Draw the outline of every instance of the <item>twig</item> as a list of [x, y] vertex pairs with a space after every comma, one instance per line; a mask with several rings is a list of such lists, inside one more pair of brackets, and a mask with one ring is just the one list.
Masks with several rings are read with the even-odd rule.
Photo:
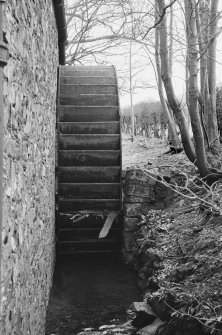
[[79, 217], [75, 220], [75, 217], [81, 215], [80, 214], [76, 215], [69, 219], [72, 220], [73, 225], [74, 224], [81, 221], [89, 216], [86, 214], [87, 215], [83, 215]]
[[184, 252], [182, 247], [180, 243], [178, 238], [176, 238], [176, 241], [183, 256], [185, 257], [186, 255], [186, 253]]
[[[203, 205], [213, 213], [217, 214], [222, 215], [222, 202], [221, 198], [222, 194], [222, 186], [220, 181], [215, 182], [210, 186], [202, 179], [195, 176], [191, 176], [187, 173], [185, 173], [179, 169], [174, 167], [174, 171], [178, 171], [183, 178], [184, 176], [184, 182], [185, 186], [178, 185], [175, 181], [170, 183], [165, 180], [163, 175], [159, 173], [157, 175], [153, 175], [149, 170], [145, 169], [141, 169], [139, 170], [152, 179], [158, 182], [171, 189], [178, 194], [188, 199], [192, 200], [196, 200]], [[202, 196], [197, 193], [191, 189], [191, 186], [194, 186], [203, 192]], [[200, 185], [197, 184], [199, 181]]]

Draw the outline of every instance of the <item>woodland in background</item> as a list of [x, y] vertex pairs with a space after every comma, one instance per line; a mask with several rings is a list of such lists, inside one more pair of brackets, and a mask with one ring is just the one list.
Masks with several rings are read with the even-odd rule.
[[[161, 138], [167, 138], [168, 134], [168, 126], [167, 119], [162, 110], [160, 102], [142, 102], [135, 105], [134, 106], [135, 123], [134, 121], [135, 128], [134, 133], [136, 135], [142, 135], [148, 138], [152, 137]], [[132, 130], [131, 123], [132, 125], [131, 116], [131, 111], [130, 107], [122, 108], [121, 115], [121, 122], [122, 132], [132, 135]]]
[[[134, 105], [134, 112], [135, 116], [134, 121], [135, 129], [134, 131], [135, 135], [142, 135], [148, 138], [152, 137], [171, 140], [168, 128], [168, 121], [166, 116], [162, 109], [161, 105], [159, 101], [154, 101], [152, 102], [142, 102]], [[121, 124], [122, 132], [127, 134], [132, 135], [131, 107], [126, 107], [121, 110]], [[222, 134], [222, 85], [217, 87], [216, 110], [217, 110], [218, 124], [220, 135], [221, 138]]]

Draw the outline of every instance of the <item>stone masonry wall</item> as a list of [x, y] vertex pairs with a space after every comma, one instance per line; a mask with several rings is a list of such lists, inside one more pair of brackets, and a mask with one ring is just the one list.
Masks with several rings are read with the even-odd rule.
[[2, 275], [1, 335], [11, 335], [15, 334], [28, 335], [39, 335], [44, 334], [45, 317], [51, 283], [54, 260], [54, 214], [55, 210], [54, 201], [55, 136], [56, 108], [57, 73], [58, 62], [57, 31], [52, 0], [7, 0], [5, 7], [4, 20], [3, 24], [5, 35], [5, 40], [8, 44], [9, 50], [9, 61], [4, 70], [4, 101], [5, 105], [4, 116], [5, 131], [4, 138], [4, 199], [3, 244]]
[[131, 265], [133, 256], [137, 247], [138, 238], [137, 233], [140, 230], [143, 217], [153, 210], [159, 210], [164, 208], [172, 198], [172, 191], [167, 187], [158, 181], [157, 175], [152, 174], [152, 178], [143, 171], [139, 169], [133, 169], [126, 172], [124, 188], [124, 198], [123, 207], [124, 211], [123, 226], [123, 255], [125, 262]]

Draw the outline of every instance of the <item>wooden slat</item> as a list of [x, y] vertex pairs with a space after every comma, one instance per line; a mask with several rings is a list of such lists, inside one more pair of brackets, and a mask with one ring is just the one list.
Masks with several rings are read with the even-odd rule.
[[116, 134], [109, 135], [99, 134], [60, 134], [59, 137], [59, 150], [100, 150], [116, 150], [120, 149], [120, 136]]
[[91, 77], [100, 75], [101, 76], [111, 76], [115, 77], [115, 71], [113, 67], [100, 68], [98, 67], [68, 67], [63, 68], [61, 67], [60, 69], [61, 77], [66, 76], [75, 76], [79, 77], [85, 75], [87, 75]]
[[119, 122], [115, 121], [116, 122], [60, 122], [58, 126], [58, 130], [63, 134], [119, 134], [120, 130], [120, 126]]
[[89, 199], [108, 199], [112, 198], [113, 199], [117, 198], [117, 200], [120, 196], [120, 184], [97, 183], [96, 183], [59, 183], [59, 186], [58, 191], [60, 196], [68, 197], [71, 198], [84, 199], [82, 198]]
[[79, 95], [100, 94], [109, 94], [116, 95], [117, 93], [117, 89], [116, 85], [81, 85], [68, 84], [64, 85], [61, 85], [60, 92], [60, 97], [64, 98], [63, 99], [67, 97], [78, 97]]
[[118, 106], [118, 96], [115, 94], [85, 94], [87, 95], [82, 95], [71, 97], [73, 96], [67, 97], [60, 96], [60, 104], [62, 105], [66, 105], [85, 106]]
[[102, 239], [98, 240], [99, 239], [92, 239], [94, 240], [88, 239], [90, 240], [76, 241], [74, 242], [70, 241], [60, 242], [59, 244], [59, 248], [61, 253], [81, 253], [85, 251], [85, 252], [93, 250], [94, 251], [99, 251], [112, 250], [112, 252], [118, 248], [119, 243], [120, 242], [115, 239], [109, 239], [111, 240], [106, 239]]
[[95, 66], [91, 65], [87, 66], [77, 65], [76, 66], [70, 65], [69, 66], [65, 65], [67, 66], [62, 66], [60, 67], [61, 71], [62, 71], [66, 72], [67, 70], [70, 71], [77, 70], [81, 71], [85, 71], [88, 72], [90, 70], [96, 70], [98, 72], [109, 70], [113, 70], [114, 68], [113, 66], [109, 65], [106, 66], [94, 65]]
[[[58, 217], [58, 225], [59, 229], [72, 228], [78, 229], [82, 228], [89, 229], [94, 229], [101, 230], [105, 222], [106, 216], [91, 215], [87, 217], [85, 217], [80, 221], [73, 223], [73, 220], [70, 219], [73, 217], [73, 214], [66, 214], [60, 213]], [[118, 220], [119, 221], [115, 220], [112, 225], [112, 228], [116, 228], [121, 229], [122, 227], [120, 223], [122, 221]]]
[[120, 164], [120, 151], [114, 150], [113, 151], [109, 150], [91, 150], [93, 151], [87, 150], [61, 150], [58, 152], [59, 162], [59, 166], [119, 166]]
[[99, 250], [91, 249], [93, 250], [87, 249], [89, 250], [77, 250], [79, 251], [73, 250], [75, 251], [70, 250], [66, 251], [64, 250], [60, 250], [59, 255], [58, 257], [62, 259], [64, 258], [67, 259], [67, 257], [75, 257], [89, 255], [105, 255], [103, 254], [110, 255], [117, 255], [115, 254], [119, 253], [119, 245], [118, 248], [109, 249]]
[[[92, 228], [88, 227], [88, 228], [66, 229], [60, 229], [59, 232], [59, 240], [62, 241], [79, 241], [81, 240], [91, 238], [89, 239], [94, 239], [98, 238], [101, 227], [100, 229], [96, 228]], [[115, 228], [115, 229], [112, 228], [107, 236], [111, 239], [115, 238], [119, 238], [119, 237], [121, 233], [120, 229]]]
[[99, 76], [90, 77], [86, 75], [88, 74], [84, 74], [84, 76], [76, 77], [78, 76], [67, 76], [69, 77], [64, 76], [60, 78], [60, 82], [61, 86], [64, 85], [70, 84], [81, 85], [116, 85], [116, 78], [111, 76], [107, 76], [103, 77], [98, 75]]
[[[73, 223], [72, 216], [73, 218], [73, 214], [68, 214], [60, 213], [58, 217], [58, 228], [61, 229], [74, 228], [72, 229], [84, 228], [101, 230], [105, 221], [105, 220], [106, 219], [101, 216], [92, 215], [84, 217], [82, 220], [77, 222]], [[115, 223], [114, 221], [113, 226], [115, 225], [116, 227], [116, 221]]]
[[74, 167], [62, 167], [58, 168], [58, 170], [59, 182], [64, 183], [71, 182], [75, 183], [76, 182], [83, 182], [88, 183], [86, 182], [97, 183], [112, 183], [119, 182], [120, 180], [120, 167], [114, 167], [116, 166], [108, 167], [110, 166], [102, 167], [83, 167], [85, 166], [78, 167], [72, 166]]
[[95, 106], [59, 106], [58, 111], [59, 117], [59, 121], [64, 122], [93, 122], [114, 121], [119, 121], [119, 108], [117, 107]]
[[80, 210], [109, 210], [120, 210], [120, 200], [118, 199], [69, 199], [59, 198], [58, 205], [59, 203], [59, 211], [65, 213], [73, 213]]
[[112, 244], [114, 243], [115, 244], [117, 243], [116, 239], [111, 239], [105, 238], [107, 239], [85, 239], [81, 241], [62, 241], [60, 245], [71, 245], [76, 246], [81, 245], [88, 246], [88, 244], [94, 245], [92, 244], [101, 245], [106, 245], [107, 243]]

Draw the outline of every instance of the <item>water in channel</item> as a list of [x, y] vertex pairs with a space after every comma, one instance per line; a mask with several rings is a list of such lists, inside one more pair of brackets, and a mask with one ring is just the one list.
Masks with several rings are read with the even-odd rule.
[[[120, 261], [118, 256], [107, 256], [101, 257], [85, 257], [69, 260], [70, 261], [61, 260], [57, 262], [55, 269], [53, 286], [51, 294], [47, 317], [46, 334], [65, 335], [78, 334], [85, 328], [94, 328], [86, 334], [96, 334], [99, 328], [106, 329], [102, 325], [110, 325], [110, 329], [116, 325], [123, 323], [127, 320], [127, 310], [131, 303], [140, 299], [140, 292], [137, 285], [137, 279], [136, 274], [131, 271]], [[106, 330], [97, 333], [106, 334], [111, 333]]]

